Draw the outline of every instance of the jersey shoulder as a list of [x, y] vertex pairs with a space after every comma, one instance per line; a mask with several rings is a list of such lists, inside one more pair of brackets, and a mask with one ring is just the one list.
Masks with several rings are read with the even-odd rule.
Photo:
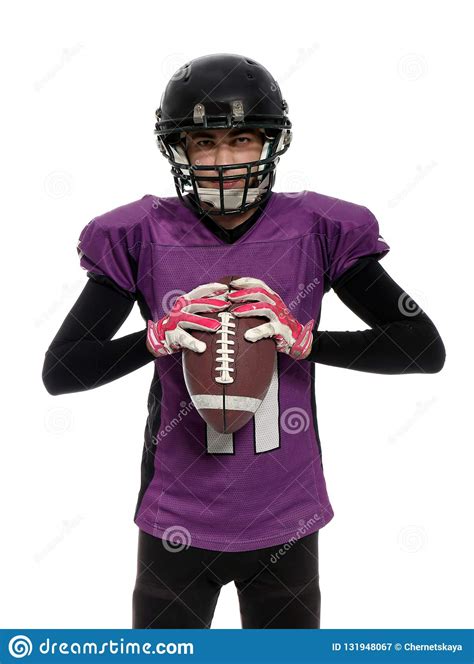
[[322, 254], [322, 260], [325, 266], [326, 290], [338, 283], [341, 276], [361, 258], [370, 256], [380, 260], [389, 252], [390, 246], [381, 235], [377, 218], [366, 206], [315, 192], [306, 192], [306, 196], [302, 200], [302, 204], [309, 210], [312, 217], [312, 232], [318, 236]]
[[89, 223], [94, 223], [101, 226], [105, 230], [112, 230], [121, 228], [125, 229], [129, 229], [140, 224], [144, 218], [151, 214], [154, 205], [155, 197], [149, 194], [146, 194], [139, 199], [121, 205], [110, 210], [95, 216]]
[[93, 218], [83, 227], [76, 244], [76, 248], [81, 267], [88, 272], [88, 276], [97, 280], [112, 282], [124, 291], [133, 295], [136, 291], [136, 265], [142, 237], [142, 221], [148, 217], [148, 212], [152, 204], [152, 196], [146, 195], [139, 199], [112, 209]]
[[[320, 235], [322, 240], [326, 237], [333, 236], [367, 226], [374, 222], [375, 217], [367, 207], [345, 200], [310, 190], [306, 190], [298, 192], [278, 192], [273, 195], [273, 201], [268, 204], [269, 214], [278, 222], [281, 218], [285, 239], [309, 234]], [[291, 223], [287, 223], [287, 219], [291, 219]], [[273, 234], [275, 223], [272, 227]]]
[[313, 227], [323, 233], [328, 232], [333, 233], [344, 232], [350, 230], [355, 230], [374, 223], [375, 217], [373, 214], [366, 206], [339, 198], [323, 194], [313, 191], [302, 192], [301, 203], [302, 207], [312, 215]]

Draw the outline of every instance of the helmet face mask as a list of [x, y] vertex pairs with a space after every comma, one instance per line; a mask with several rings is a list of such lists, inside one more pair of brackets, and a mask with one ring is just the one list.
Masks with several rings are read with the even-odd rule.
[[[289, 147], [291, 140], [291, 124], [286, 114], [288, 106], [281, 96], [278, 85], [264, 68], [256, 62], [237, 55], [218, 54], [199, 58], [183, 66], [168, 84], [162, 98], [160, 107], [156, 112], [155, 134], [159, 148], [170, 164], [178, 196], [184, 204], [201, 214], [224, 215], [242, 213], [259, 205], [269, 197], [275, 180], [276, 168], [280, 157]], [[259, 159], [222, 165], [191, 163], [188, 157], [184, 135], [211, 129], [259, 129], [263, 134], [263, 143]], [[231, 187], [236, 180], [242, 180], [242, 187]], [[202, 186], [213, 181], [214, 187]]]

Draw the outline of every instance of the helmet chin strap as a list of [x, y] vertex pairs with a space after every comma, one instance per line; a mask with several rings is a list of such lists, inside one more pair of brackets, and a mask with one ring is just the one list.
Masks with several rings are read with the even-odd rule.
[[[223, 189], [223, 208], [227, 211], [233, 210], [238, 211], [243, 201], [244, 188], [233, 188], [229, 189]], [[249, 187], [247, 191], [246, 203], [254, 203], [266, 191], [270, 177], [270, 172], [262, 179], [257, 171], [251, 179], [253, 180], [257, 179], [257, 186]], [[200, 201], [208, 203], [213, 207], [217, 209], [221, 208], [220, 188], [196, 186]], [[181, 144], [177, 144], [171, 148], [174, 154], [176, 161], [182, 160], [189, 166], [191, 165], [186, 152]], [[274, 138], [268, 138], [262, 130], [264, 134], [265, 138], [260, 157], [260, 160], [267, 158], [271, 153], [271, 147], [275, 140]], [[279, 141], [275, 152], [278, 152], [282, 147], [284, 140], [284, 132], [280, 132]], [[279, 158], [278, 156], [275, 161], [275, 166], [278, 164]], [[260, 167], [265, 169], [265, 164]]]

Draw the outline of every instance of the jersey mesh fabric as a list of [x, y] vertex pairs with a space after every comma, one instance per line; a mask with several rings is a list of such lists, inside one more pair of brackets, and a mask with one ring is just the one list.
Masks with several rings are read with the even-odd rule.
[[[193, 407], [184, 380], [180, 353], [154, 360], [155, 370], [148, 400], [148, 416], [142, 461], [142, 479], [134, 519], [139, 528], [157, 537], [218, 551], [239, 551], [256, 549], [283, 543], [321, 529], [334, 515], [326, 489], [316, 417], [314, 363], [296, 361], [279, 352], [270, 390], [253, 418], [235, 434], [218, 434], [205, 423]], [[322, 298], [327, 286], [363, 255], [384, 256], [390, 249], [379, 234], [378, 222], [368, 208], [306, 190], [297, 194], [273, 193], [261, 216], [243, 236], [230, 245], [220, 239], [176, 198], [157, 198], [150, 195], [93, 220], [102, 233], [83, 232], [82, 256], [93, 256], [94, 264], [104, 275], [121, 278], [121, 285], [140, 292], [156, 321], [167, 313], [176, 295], [229, 274], [261, 278], [280, 294], [294, 316], [304, 324], [312, 317], [319, 323]]]

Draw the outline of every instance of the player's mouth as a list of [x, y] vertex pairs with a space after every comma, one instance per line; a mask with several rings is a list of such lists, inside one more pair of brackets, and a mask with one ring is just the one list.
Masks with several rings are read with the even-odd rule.
[[[243, 187], [244, 181], [243, 179], [240, 179], [236, 180], [230, 180], [232, 181], [223, 182], [223, 189], [229, 189], [239, 187]], [[217, 185], [218, 189], [219, 179], [213, 179], [207, 181], [211, 182], [213, 187]]]

